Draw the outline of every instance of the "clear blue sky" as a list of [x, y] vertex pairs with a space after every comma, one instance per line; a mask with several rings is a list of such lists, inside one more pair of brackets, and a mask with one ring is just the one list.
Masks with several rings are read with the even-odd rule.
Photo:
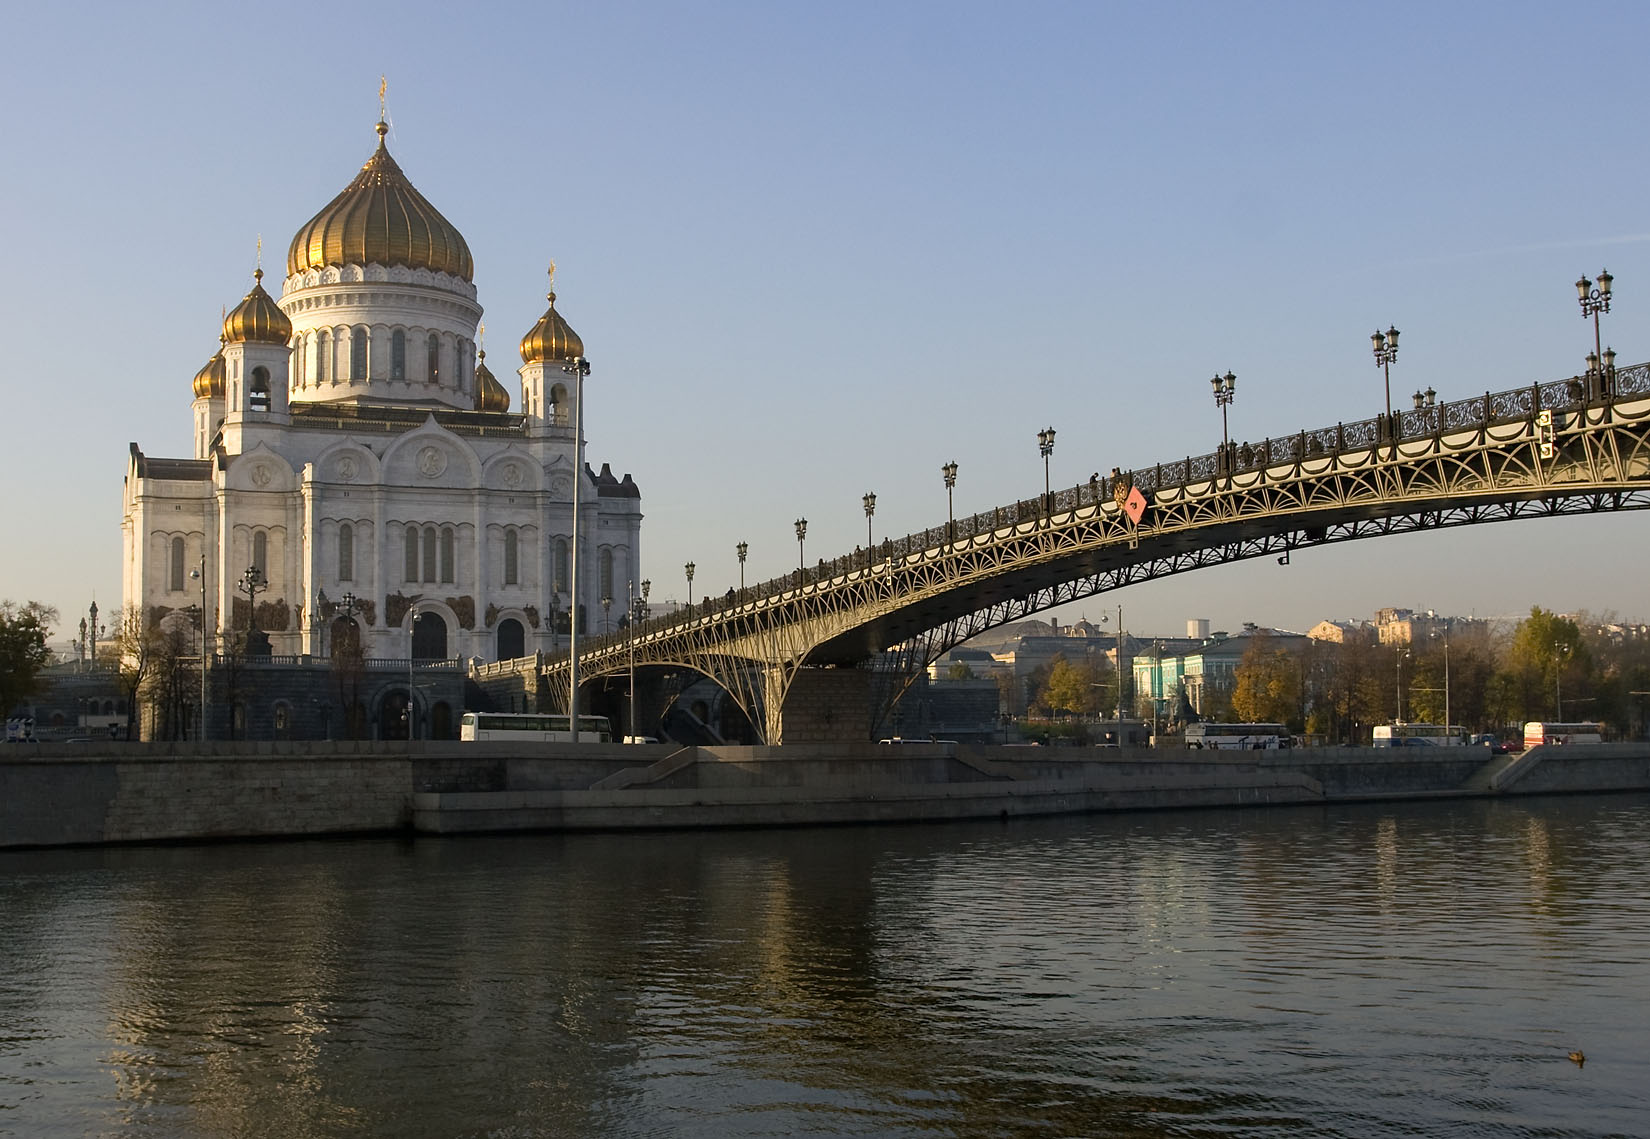
[[[1230, 368], [1239, 377], [1231, 431], [1238, 440], [1368, 416], [1383, 404], [1367, 336], [1393, 322], [1404, 332], [1394, 396], [1430, 386], [1449, 399], [1575, 373], [1592, 342], [1571, 282], [1606, 265], [1617, 279], [1605, 336], [1626, 363], [1650, 359], [1650, 213], [1642, 107], [1650, 6], [1497, 4], [560, 4], [11, 5], [0, 89], [0, 199], [12, 268], [0, 277], [7, 442], [0, 455], [9, 518], [0, 552], [0, 596], [54, 603], [70, 627], [95, 592], [105, 613], [119, 604], [121, 482], [129, 440], [153, 456], [190, 454], [190, 378], [215, 349], [219, 312], [248, 290], [258, 235], [277, 283], [292, 233], [346, 184], [373, 149], [379, 74], [388, 74], [392, 151], [413, 182], [468, 238], [486, 318], [489, 362], [519, 403], [516, 343], [542, 311], [547, 261], [557, 260], [559, 303], [594, 361], [587, 413], [590, 462], [633, 474], [644, 491], [644, 561], [657, 599], [683, 593], [682, 563], [697, 562], [696, 594], [736, 581], [735, 543], [748, 540], [752, 581], [794, 566], [793, 518], [809, 518], [809, 561], [864, 541], [863, 491], [878, 492], [877, 538], [944, 522], [943, 461], [957, 460], [959, 514], [1039, 492], [1038, 429], [1056, 426], [1055, 482], [1212, 450], [1221, 432], [1207, 377]], [[1392, 538], [1181, 576], [1074, 607], [1093, 616], [1121, 599], [1132, 630], [1175, 633], [1189, 616], [1297, 628], [1390, 605], [1502, 616], [1540, 605], [1645, 618], [1650, 515], [1627, 514]]]

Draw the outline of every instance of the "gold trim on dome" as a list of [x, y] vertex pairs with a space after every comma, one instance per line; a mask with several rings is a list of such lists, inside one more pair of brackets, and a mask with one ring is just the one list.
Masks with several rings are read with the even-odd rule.
[[353, 181], [330, 203], [296, 233], [288, 250], [287, 275], [332, 266], [379, 264], [443, 272], [473, 283], [473, 260], [463, 236], [411, 184], [387, 150], [384, 140], [388, 127], [382, 118], [376, 126], [379, 145]]
[[483, 412], [508, 412], [510, 404], [510, 394], [485, 365], [485, 350], [478, 350], [478, 363], [475, 368], [476, 386], [476, 410]]
[[581, 339], [555, 309], [556, 294], [552, 291], [548, 295], [549, 306], [546, 312], [520, 342], [520, 354], [525, 365], [551, 360], [565, 360], [584, 355], [584, 347]]
[[260, 267], [255, 272], [255, 286], [224, 320], [222, 336], [229, 343], [252, 342], [286, 346], [293, 334], [293, 324], [261, 285], [263, 273]]

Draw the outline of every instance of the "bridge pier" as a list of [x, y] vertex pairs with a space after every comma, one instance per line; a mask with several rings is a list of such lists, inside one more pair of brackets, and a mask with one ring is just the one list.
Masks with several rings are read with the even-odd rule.
[[792, 672], [787, 685], [782, 669], [772, 668], [767, 671], [768, 707], [780, 709], [778, 718], [769, 715], [769, 744], [805, 744], [868, 741], [871, 731], [871, 673], [858, 668], [824, 668], [802, 667]]

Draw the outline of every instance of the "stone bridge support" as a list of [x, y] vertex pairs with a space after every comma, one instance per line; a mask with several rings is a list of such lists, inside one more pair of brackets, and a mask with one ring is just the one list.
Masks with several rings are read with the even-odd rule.
[[768, 669], [769, 708], [780, 708], [779, 717], [769, 714], [769, 744], [862, 743], [870, 739], [872, 714], [871, 672], [858, 668], [803, 667], [791, 672], [786, 686], [781, 669]]

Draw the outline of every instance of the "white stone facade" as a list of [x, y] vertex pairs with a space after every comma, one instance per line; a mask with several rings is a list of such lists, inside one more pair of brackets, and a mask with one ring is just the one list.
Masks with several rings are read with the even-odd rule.
[[[576, 381], [553, 358], [522, 366], [522, 384], [533, 395], [509, 411], [478, 410], [477, 331], [482, 312], [473, 283], [446, 272], [374, 262], [289, 273], [278, 304], [293, 326], [286, 344], [234, 339], [227, 320], [220, 387], [193, 399], [193, 459], [151, 459], [132, 444], [124, 486], [124, 601], [161, 620], [203, 602], [219, 648], [248, 627], [247, 597], [237, 586], [255, 564], [268, 584], [257, 595], [259, 623], [276, 654], [326, 656], [344, 621], [354, 621], [368, 657], [403, 658], [412, 648], [412, 613], [419, 613], [420, 657], [495, 659], [564, 647], [570, 607], [573, 494], [581, 495], [578, 587], [586, 631], [599, 632], [624, 614], [629, 583], [639, 580], [640, 494], [630, 479], [578, 470], [570, 397]], [[358, 602], [352, 615], [339, 604], [348, 594]]]

